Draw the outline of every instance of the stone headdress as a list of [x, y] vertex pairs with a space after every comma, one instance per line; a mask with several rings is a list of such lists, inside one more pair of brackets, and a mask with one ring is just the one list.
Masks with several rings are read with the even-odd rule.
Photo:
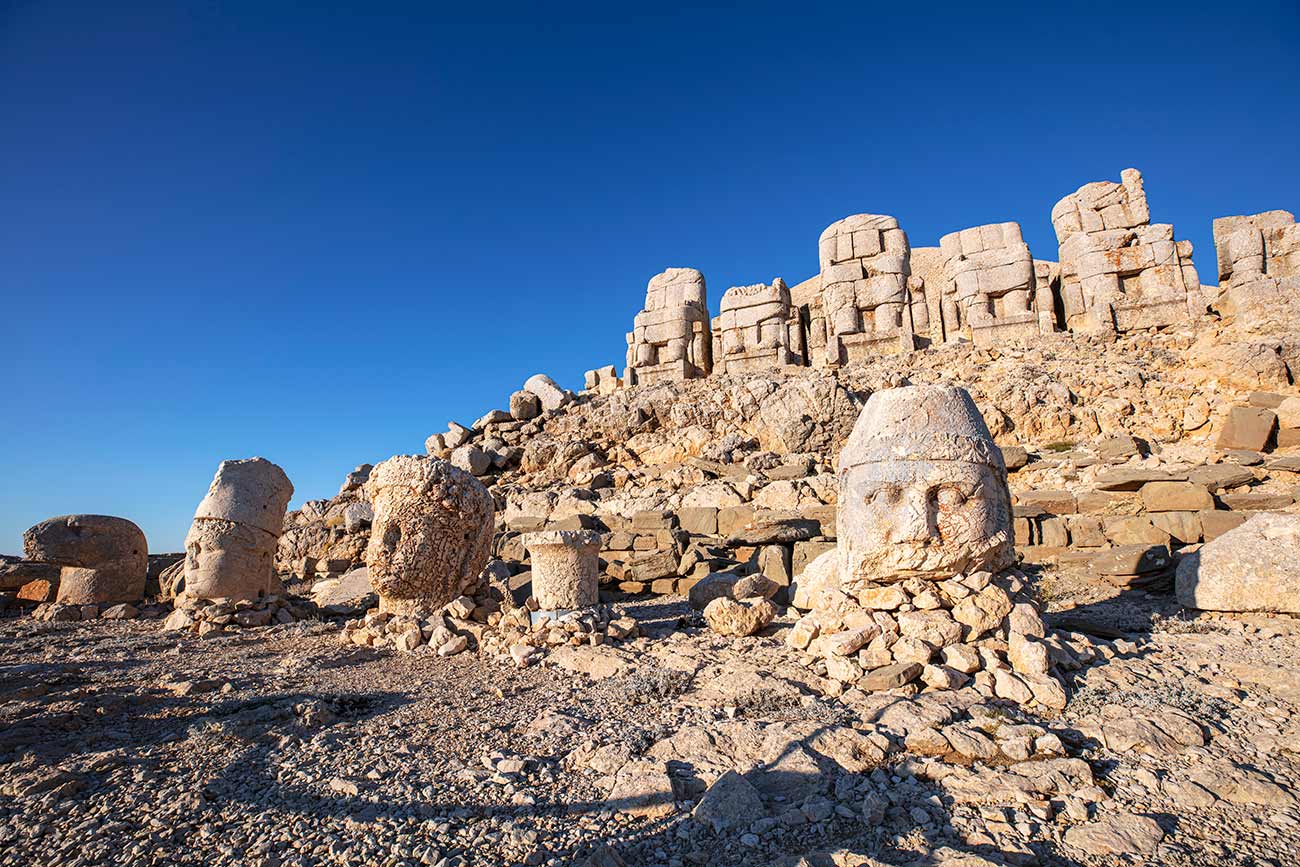
[[1006, 472], [1003, 456], [968, 392], [957, 386], [923, 385], [885, 389], [871, 395], [839, 457], [839, 468], [841, 472], [863, 464], [904, 461], [959, 461], [990, 466], [1004, 477]]

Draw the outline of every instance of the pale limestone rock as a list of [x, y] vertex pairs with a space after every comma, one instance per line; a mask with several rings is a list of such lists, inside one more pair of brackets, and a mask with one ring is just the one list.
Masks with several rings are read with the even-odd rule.
[[786, 365], [801, 365], [804, 360], [804, 337], [799, 311], [791, 305], [790, 293], [783, 280], [778, 278], [771, 284], [759, 284], [731, 287], [721, 298], [719, 316], [713, 319], [713, 371], [723, 373], [741, 373]]
[[1240, 319], [1266, 320], [1279, 314], [1289, 307], [1293, 313], [1300, 313], [1300, 228], [1291, 212], [1278, 210], [1253, 215], [1224, 217], [1213, 220], [1213, 232], [1219, 268], [1220, 295], [1214, 304], [1220, 313]]
[[1300, 614], [1300, 514], [1262, 513], [1207, 543], [1197, 551], [1180, 559], [1176, 574], [1176, 591], [1179, 602], [1186, 607], [1208, 610], [1245, 612], [1256, 611]]
[[711, 826], [716, 834], [728, 828], [747, 828], [756, 820], [767, 814], [759, 792], [749, 781], [733, 770], [727, 770], [706, 791], [692, 814], [696, 821]]
[[568, 531], [551, 530], [526, 534], [522, 540], [530, 555], [532, 567], [532, 595], [536, 600], [540, 611], [565, 611], [595, 606], [599, 601], [599, 536], [590, 530]]
[[1120, 814], [1107, 817], [1092, 823], [1071, 827], [1065, 832], [1064, 839], [1066, 845], [1090, 855], [1131, 856], [1152, 855], [1164, 837], [1164, 832], [1155, 820], [1143, 815]]
[[46, 519], [23, 533], [24, 553], [27, 560], [62, 567], [56, 600], [61, 603], [80, 605], [131, 602], [141, 599], [144, 595], [148, 564], [147, 540], [140, 528], [128, 519], [99, 515], [67, 515]]
[[484, 475], [491, 466], [491, 459], [486, 452], [474, 444], [464, 444], [453, 450], [450, 457], [452, 465], [474, 476]]
[[915, 349], [913, 304], [909, 289], [910, 263], [908, 239], [895, 218], [886, 215], [858, 214], [838, 221], [825, 229], [819, 240], [819, 255], [821, 284], [820, 317], [824, 319], [825, 339], [824, 364], [837, 366], [886, 354], [907, 353]]
[[940, 246], [943, 256], [943, 276], [941, 310], [943, 340], [951, 342], [964, 337], [978, 346], [992, 346], [1007, 340], [1023, 340], [1054, 331], [1054, 302], [1050, 280], [1044, 279], [1040, 285], [1039, 275], [1018, 223], [1008, 222], [974, 227], [942, 236]]
[[1121, 183], [1102, 181], [1087, 184], [1059, 201], [1052, 210], [1052, 220], [1060, 247], [1061, 297], [1068, 331], [1118, 332], [1184, 323], [1205, 313], [1206, 305], [1193, 261], [1190, 241], [1175, 241], [1172, 224], [1152, 224], [1141, 173], [1132, 168], [1123, 170]]
[[570, 398], [568, 392], [558, 386], [550, 377], [543, 374], [535, 374], [524, 383], [523, 390], [533, 394], [538, 398], [542, 411], [550, 411], [558, 409], [567, 404]]
[[375, 516], [365, 556], [369, 577], [380, 598], [380, 611], [423, 616], [430, 614], [475, 587], [491, 551], [494, 506], [490, 494], [478, 479], [444, 461], [419, 455], [401, 455], [376, 465], [366, 485], [366, 495], [374, 506]]
[[791, 587], [791, 605], [798, 610], [806, 611], [818, 607], [818, 602], [823, 590], [839, 590], [839, 554], [835, 548], [821, 554], [806, 566], [803, 572], [798, 575]]
[[679, 381], [707, 376], [712, 370], [712, 343], [704, 277], [698, 270], [686, 268], [670, 268], [651, 278], [648, 284], [644, 309], [635, 316], [633, 331], [627, 334], [627, 367], [623, 381], [630, 385], [667, 381]]
[[188, 597], [199, 599], [225, 598], [254, 599], [271, 592], [274, 575], [274, 554], [283, 527], [286, 507], [293, 493], [293, 487], [283, 469], [263, 458], [221, 462], [207, 494], [199, 505], [185, 543], [184, 593]]
[[586, 392], [601, 395], [610, 395], [623, 388], [624, 384], [613, 365], [607, 365], [602, 367], [586, 371], [584, 375], [584, 388]]
[[837, 527], [841, 587], [851, 595], [872, 584], [918, 577], [937, 580], [977, 569], [998, 570], [1011, 564], [1013, 551], [1010, 498], [1002, 455], [966, 390], [947, 386], [909, 386], [876, 392], [869, 399], [840, 455]]
[[536, 395], [529, 391], [521, 389], [512, 393], [509, 399], [509, 412], [513, 419], [521, 421], [531, 420], [541, 414], [541, 401]]
[[759, 597], [741, 601], [724, 597], [713, 600], [703, 610], [705, 620], [713, 631], [719, 635], [741, 637], [754, 634], [770, 623], [777, 613], [776, 606], [768, 599]]

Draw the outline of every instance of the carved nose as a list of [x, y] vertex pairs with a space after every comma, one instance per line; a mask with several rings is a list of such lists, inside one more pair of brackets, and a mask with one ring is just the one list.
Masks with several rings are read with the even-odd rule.
[[935, 534], [927, 502], [924, 492], [908, 492], [899, 509], [894, 537], [895, 542], [928, 542]]

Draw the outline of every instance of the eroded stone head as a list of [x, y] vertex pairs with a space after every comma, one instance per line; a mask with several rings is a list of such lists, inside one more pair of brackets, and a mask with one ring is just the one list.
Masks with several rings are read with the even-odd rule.
[[401, 455], [376, 465], [364, 487], [375, 512], [365, 559], [372, 584], [379, 595], [381, 611], [410, 614], [429, 614], [471, 589], [490, 556], [494, 507], [490, 494], [479, 480], [445, 461], [421, 455]]
[[841, 580], [845, 588], [917, 577], [943, 579], [964, 571], [1005, 569], [1013, 561], [1013, 534], [1009, 492], [1004, 461], [972, 399], [963, 388], [947, 386], [911, 386], [875, 392], [868, 401], [840, 457], [839, 477], [838, 542]]

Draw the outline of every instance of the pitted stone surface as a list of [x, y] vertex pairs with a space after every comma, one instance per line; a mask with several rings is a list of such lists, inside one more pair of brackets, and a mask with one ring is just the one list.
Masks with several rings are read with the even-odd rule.
[[282, 531], [286, 508], [294, 489], [283, 469], [264, 458], [255, 457], [250, 459], [227, 461], [221, 463], [206, 495], [195, 511], [195, 519], [215, 519], [232, 521], [251, 526], [278, 537]]
[[23, 535], [25, 556], [29, 560], [63, 566], [67, 581], [61, 579], [58, 600], [70, 604], [94, 604], [136, 601], [143, 597], [148, 567], [147, 541], [143, 532], [136, 524], [124, 518], [100, 515], [66, 515], [47, 519], [28, 529]]
[[840, 457], [838, 528], [841, 584], [847, 592], [868, 583], [894, 581], [914, 576], [941, 579], [960, 572], [1003, 569], [1012, 563], [1013, 550], [1010, 499], [1003, 457], [966, 390], [947, 386], [910, 386], [876, 392], [868, 401]]
[[591, 607], [599, 603], [599, 535], [590, 531], [549, 530], [527, 534], [523, 541], [530, 554], [532, 566], [532, 594], [541, 610], [568, 610]]
[[475, 587], [491, 552], [494, 505], [483, 483], [446, 461], [420, 455], [400, 455], [376, 465], [366, 485], [366, 493], [376, 512], [364, 559], [382, 611], [407, 614], [430, 614]]

